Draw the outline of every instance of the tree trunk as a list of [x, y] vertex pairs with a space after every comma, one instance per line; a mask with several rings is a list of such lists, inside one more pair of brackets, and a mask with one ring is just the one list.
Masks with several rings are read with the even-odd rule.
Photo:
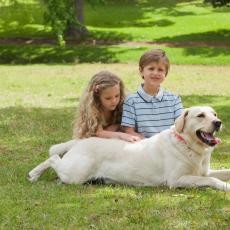
[[78, 31], [81, 36], [85, 36], [89, 34], [88, 30], [87, 29], [84, 24], [84, 0], [76, 0], [76, 6], [75, 4], [76, 10], [76, 17], [78, 21], [79, 21], [81, 25], [78, 29]]
[[78, 21], [82, 24], [84, 23], [84, 11], [83, 13], [84, 7], [84, 0], [75, 0], [76, 13], [76, 17]]
[[76, 20], [81, 24], [77, 27], [69, 22], [66, 33], [69, 36], [77, 38], [81, 38], [89, 34], [88, 30], [87, 29], [84, 25], [84, 0], [75, 0], [75, 5], [76, 13], [75, 11]]

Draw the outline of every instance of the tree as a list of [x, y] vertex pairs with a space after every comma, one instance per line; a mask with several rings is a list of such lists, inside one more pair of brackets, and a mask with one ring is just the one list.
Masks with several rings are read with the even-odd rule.
[[[88, 30], [84, 24], [84, 0], [41, 0], [45, 3], [46, 7], [45, 18], [46, 22], [50, 24], [55, 35], [56, 35], [59, 45], [64, 45], [65, 43], [65, 36], [73, 37], [78, 39], [84, 37], [89, 34]], [[105, 0], [87, 0], [90, 4], [95, 5], [96, 3], [105, 2]]]
[[85, 35], [87, 34], [87, 30], [85, 26], [84, 25], [84, 9], [83, 11], [84, 4], [84, 0], [43, 0], [46, 6], [46, 10], [44, 15], [45, 21], [51, 25], [53, 31], [57, 38], [59, 45], [64, 45], [65, 43], [64, 36], [66, 35], [71, 36], [76, 38], [80, 38]]

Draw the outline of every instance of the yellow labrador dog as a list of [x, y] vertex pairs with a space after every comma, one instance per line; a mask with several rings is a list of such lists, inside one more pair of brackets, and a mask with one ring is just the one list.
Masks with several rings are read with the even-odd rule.
[[81, 184], [93, 178], [105, 178], [106, 182], [138, 186], [153, 186], [166, 185], [170, 187], [200, 187], [207, 186], [221, 190], [230, 191], [230, 184], [225, 182], [230, 179], [230, 169], [218, 170], [210, 170], [210, 157], [215, 145], [221, 142], [214, 134], [221, 128], [221, 122], [217, 117], [215, 111], [209, 107], [192, 107], [185, 110], [181, 116], [176, 121], [174, 126], [150, 138], [135, 143], [131, 143], [115, 139], [105, 139], [94, 137], [75, 142], [67, 142], [65, 148], [70, 150], [61, 159], [58, 154], [63, 151], [63, 144], [61, 149], [58, 150], [58, 144], [56, 147], [56, 153], [39, 165], [29, 172], [28, 179], [32, 182], [37, 180], [44, 170], [50, 167], [54, 169], [62, 182], [70, 184], [71, 183]]

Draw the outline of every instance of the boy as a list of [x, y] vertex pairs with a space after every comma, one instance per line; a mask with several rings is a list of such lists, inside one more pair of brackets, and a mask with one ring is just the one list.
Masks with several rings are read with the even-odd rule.
[[180, 97], [170, 92], [164, 91], [161, 87], [162, 82], [164, 81], [168, 73], [170, 65], [169, 61], [164, 51], [160, 49], [153, 49], [143, 54], [140, 59], [139, 64], [139, 68], [140, 74], [144, 81], [144, 82], [140, 87], [137, 92], [128, 96], [125, 101], [123, 107], [122, 121], [121, 124], [123, 127], [125, 132], [129, 134], [135, 135], [141, 138], [147, 138], [152, 136], [164, 130], [169, 128], [174, 124], [175, 120], [181, 113], [183, 109]]

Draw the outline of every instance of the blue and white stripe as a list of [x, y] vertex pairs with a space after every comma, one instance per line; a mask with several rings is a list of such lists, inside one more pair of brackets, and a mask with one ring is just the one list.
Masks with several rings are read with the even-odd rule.
[[156, 96], [148, 95], [143, 89], [142, 85], [137, 92], [128, 96], [125, 101], [123, 107], [122, 121], [121, 124], [122, 126], [133, 127], [135, 128], [137, 132], [142, 134], [146, 137], [150, 137], [166, 129], [170, 128], [174, 123], [176, 118], [182, 113], [183, 109], [182, 103], [180, 97], [170, 92], [166, 92], [161, 88]]

